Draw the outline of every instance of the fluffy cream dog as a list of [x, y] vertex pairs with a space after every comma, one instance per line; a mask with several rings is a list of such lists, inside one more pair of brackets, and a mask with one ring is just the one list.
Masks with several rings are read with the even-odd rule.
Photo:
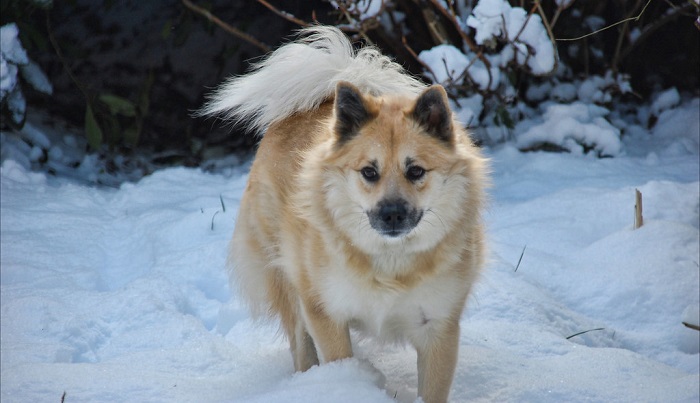
[[280, 47], [245, 76], [230, 79], [214, 95], [204, 111], [243, 122], [263, 135], [240, 207], [229, 255], [232, 281], [249, 302], [254, 313], [279, 318], [290, 344], [296, 370], [303, 371], [319, 363], [352, 357], [350, 327], [385, 341], [408, 341], [416, 348], [418, 359], [418, 394], [427, 402], [446, 402], [457, 361], [460, 316], [483, 261], [483, 233], [480, 216], [484, 202], [485, 160], [458, 123], [453, 120], [445, 90], [439, 86], [426, 87], [370, 46], [356, 52], [341, 31], [328, 27], [314, 27], [303, 30], [298, 41]]

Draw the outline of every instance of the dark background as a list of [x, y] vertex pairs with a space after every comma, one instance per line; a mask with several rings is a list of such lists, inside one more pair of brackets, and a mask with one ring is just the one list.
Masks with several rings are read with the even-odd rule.
[[[56, 1], [50, 7], [42, 7], [25, 0], [2, 0], [2, 25], [12, 21], [19, 25], [21, 42], [32, 59], [37, 61], [54, 86], [54, 94], [49, 96], [24, 88], [28, 104], [45, 112], [53, 119], [64, 121], [80, 130], [84, 127], [86, 103], [91, 101], [104, 132], [103, 144], [96, 151], [104, 156], [141, 154], [158, 166], [178, 165], [197, 166], [204, 161], [234, 153], [245, 154], [255, 145], [255, 138], [212, 119], [193, 118], [192, 113], [204, 103], [206, 94], [229, 75], [244, 73], [250, 63], [265, 54], [261, 48], [226, 32], [222, 28], [189, 9], [181, 1], [101, 0]], [[688, 1], [664, 1], [652, 0], [641, 19], [630, 24], [628, 30], [636, 27], [645, 32], [643, 39], [634, 44], [623, 36], [622, 49], [618, 50], [622, 27], [610, 29], [580, 41], [558, 43], [560, 58], [571, 70], [573, 79], [604, 73], [610, 69], [630, 75], [635, 94], [627, 97], [626, 102], [646, 102], [652, 92], [671, 87], [696, 95], [699, 91], [699, 30], [692, 24], [697, 12]], [[415, 53], [437, 45], [427, 27], [428, 17], [442, 22], [451, 41], [461, 43], [459, 35], [436, 10], [429, 0], [395, 0], [390, 4], [405, 16], [399, 34], [397, 28], [368, 23], [361, 33], [419, 77], [423, 69], [401, 42], [402, 33]], [[206, 9], [226, 23], [250, 35], [273, 49], [290, 37], [298, 25], [279, 16], [255, 0], [241, 1], [210, 0], [193, 3]], [[573, 37], [591, 32], [585, 18], [592, 15], [602, 17], [607, 25], [639, 11], [645, 1], [579, 1], [562, 14], [554, 30], [555, 37]], [[289, 0], [269, 2], [274, 6], [308, 22], [316, 21], [326, 24], [346, 24], [343, 15], [326, 1]], [[113, 94], [143, 106], [136, 117], [114, 117], [96, 100], [105, 94]], [[544, 80], [514, 69], [512, 78], [521, 94], [532, 83]], [[556, 8], [552, 0], [541, 2], [550, 17]], [[138, 135], [123, 135], [127, 127], [138, 127]], [[529, 10], [532, 2], [510, 1]], [[351, 30], [347, 33], [362, 43], [362, 35]], [[673, 7], [684, 7], [685, 11], [671, 14]], [[593, 48], [600, 49], [602, 56], [587, 51]], [[3, 117], [4, 129], [12, 125]]]

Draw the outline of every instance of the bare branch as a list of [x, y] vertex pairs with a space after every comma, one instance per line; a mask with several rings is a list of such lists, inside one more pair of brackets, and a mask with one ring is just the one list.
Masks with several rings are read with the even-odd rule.
[[421, 64], [425, 69], [427, 71], [432, 75], [434, 81], [436, 81], [437, 77], [431, 67], [421, 60], [413, 49], [408, 44], [406, 39], [404, 35], [402, 38], [402, 42], [405, 48], [419, 64]]
[[625, 23], [629, 21], [638, 21], [641, 17], [648, 6], [651, 2], [651, 0], [648, 0], [641, 11], [640, 14], [634, 17], [627, 18], [597, 30], [585, 35], [579, 37], [573, 38], [559, 38], [555, 41], [576, 41], [596, 34], [616, 26]]
[[550, 25], [553, 29], [556, 24], [561, 13], [563, 11], [571, 6], [576, 1], [574, 0], [571, 1], [567, 3], [563, 3], [558, 6], [552, 19], [550, 23]]
[[674, 11], [666, 14], [647, 26], [638, 38], [631, 45], [626, 47], [621, 51], [620, 60], [624, 60], [640, 43], [642, 43], [650, 36], [660, 28], [666, 24], [683, 15], [683, 13], [690, 10], [694, 6], [691, 1], [688, 3], [674, 9]]
[[219, 19], [219, 18], [212, 14], [207, 10], [194, 4], [189, 0], [182, 0], [182, 3], [191, 10], [203, 16], [226, 31], [243, 40], [259, 48], [264, 52], [268, 52], [272, 49], [267, 45], [261, 42], [247, 33], [243, 32]]
[[311, 24], [297, 18], [293, 15], [287, 12], [280, 10], [269, 3], [265, 0], [256, 0], [261, 4], [279, 16], [287, 20], [303, 27], [311, 26]]
[[487, 89], [490, 89], [492, 84], [493, 78], [491, 72], [491, 64], [474, 42], [469, 37], [460, 26], [455, 16], [443, 7], [438, 0], [430, 0], [432, 5], [437, 9], [451, 22], [463, 41], [482, 62], [485, 66], [488, 74], [488, 82]]
[[451, 22], [458, 33], [462, 39], [467, 45], [471, 51], [478, 55], [481, 60], [490, 68], [490, 63], [485, 58], [478, 47], [464, 31], [463, 31], [454, 15], [452, 14], [442, 6], [438, 0], [430, 0], [432, 5], [439, 11]]
[[[617, 74], [618, 68], [618, 64], [620, 60], [620, 53], [622, 48], [622, 44], [625, 36], [625, 34], [628, 30], [629, 21], [626, 21], [622, 27], [619, 33], [614, 55], [611, 65], [611, 70]], [[637, 0], [634, 6], [630, 12], [630, 16], [637, 10], [641, 3], [641, 0]]]
[[[539, 2], [535, 2], [535, 3], [528, 13], [526, 18], [523, 24], [513, 40], [512, 41], [512, 42], [516, 42], [519, 38], [522, 33], [525, 29], [530, 20], [532, 15], [536, 10], [538, 7]], [[504, 16], [502, 15], [501, 15], [503, 22], [503, 26], [504, 24], [503, 30], [507, 37], [507, 30], [505, 26], [506, 25]]]
[[556, 40], [553, 34], [552, 29], [547, 19], [543, 9], [539, 0], [536, 0], [535, 4], [539, 12], [541, 18], [544, 25], [553, 48], [554, 63], [551, 71], [545, 74], [539, 76], [545, 76], [553, 74], [557, 71], [559, 62], [559, 58], [557, 49]]

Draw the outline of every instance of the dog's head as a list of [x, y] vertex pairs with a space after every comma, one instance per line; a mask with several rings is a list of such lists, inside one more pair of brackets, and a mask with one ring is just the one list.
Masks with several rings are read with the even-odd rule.
[[481, 200], [479, 169], [481, 159], [463, 130], [455, 127], [445, 91], [441, 86], [431, 86], [416, 98], [382, 96], [376, 97], [362, 93], [350, 83], [341, 82], [337, 85], [333, 115], [330, 125], [333, 135], [320, 161], [323, 204], [334, 227], [347, 235], [353, 244], [369, 253], [380, 253], [398, 245], [405, 251], [416, 251], [431, 248], [459, 225], [468, 223], [457, 223], [470, 215], [467, 210], [477, 210]]

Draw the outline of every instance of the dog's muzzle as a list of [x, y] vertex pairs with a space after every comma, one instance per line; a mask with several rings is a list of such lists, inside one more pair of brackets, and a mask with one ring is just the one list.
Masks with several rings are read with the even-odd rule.
[[378, 203], [377, 207], [367, 213], [369, 218], [370, 224], [377, 232], [384, 236], [391, 237], [397, 237], [402, 236], [408, 233], [418, 224], [422, 217], [423, 212], [410, 206], [405, 200], [398, 199], [392, 200], [384, 200]]

